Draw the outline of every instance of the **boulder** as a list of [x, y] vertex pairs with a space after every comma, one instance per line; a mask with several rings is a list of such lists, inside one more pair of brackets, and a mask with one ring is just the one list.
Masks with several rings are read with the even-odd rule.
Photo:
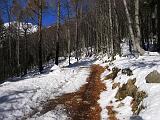
[[130, 119], [131, 120], [143, 120], [143, 118], [139, 116], [133, 115], [135, 116], [131, 116]]
[[120, 87], [115, 97], [115, 98], [119, 100], [123, 100], [125, 97], [130, 96], [134, 98], [136, 96], [137, 90], [138, 88], [134, 85], [136, 81], [135, 77], [134, 79], [129, 79], [127, 83], [122, 85], [122, 87]]
[[134, 98], [136, 95], [137, 89], [138, 89], [135, 85], [136, 79], [132, 79], [134, 80], [128, 80], [126, 88], [127, 90], [128, 96], [130, 96]]
[[117, 83], [113, 83], [112, 88], [113, 89], [114, 89], [118, 87], [119, 88], [120, 87], [120, 83], [119, 82]]
[[117, 76], [117, 75], [120, 70], [119, 68], [115, 67], [113, 68], [112, 69], [112, 73], [111, 73], [105, 77], [105, 80], [111, 80], [109, 79], [114, 80]]
[[146, 79], [146, 83], [160, 83], [160, 73], [156, 70], [153, 71], [147, 75], [145, 79]]
[[131, 69], [129, 68], [125, 68], [123, 69], [122, 70], [122, 74], [124, 74], [128, 76], [132, 76], [133, 74]]

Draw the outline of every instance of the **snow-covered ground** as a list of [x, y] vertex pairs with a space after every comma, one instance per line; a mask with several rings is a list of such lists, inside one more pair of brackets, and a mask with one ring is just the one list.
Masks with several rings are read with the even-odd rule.
[[[96, 56], [97, 60], [95, 62], [95, 56], [88, 58], [83, 57], [77, 64], [75, 59], [71, 57], [71, 61], [72, 65], [68, 66], [68, 59], [63, 61], [59, 66], [53, 66], [50, 71], [45, 74], [32, 76], [32, 75], [27, 76], [23, 79], [19, 79], [18, 81], [6, 82], [0, 85], [0, 120], [14, 120], [21, 119], [27, 116], [29, 120], [63, 120], [67, 120], [67, 115], [65, 112], [63, 105], [59, 105], [53, 110], [48, 112], [41, 116], [38, 112], [42, 109], [42, 105], [48, 100], [52, 99], [63, 94], [77, 91], [82, 85], [86, 84], [86, 79], [90, 73], [89, 66], [93, 64], [99, 64], [103, 66], [109, 65], [110, 69], [117, 67], [121, 69], [129, 68], [133, 71], [133, 75], [129, 76], [125, 75], [120, 71], [114, 81], [115, 84], [119, 82], [121, 86], [126, 83], [130, 79], [136, 78], [136, 82], [135, 84], [138, 88], [138, 90], [146, 92], [148, 96], [141, 103], [146, 108], [139, 112], [141, 113], [138, 115], [144, 120], [160, 120], [160, 84], [152, 83], [146, 83], [145, 77], [154, 70], [160, 71], [160, 54], [151, 52], [137, 58], [131, 56], [127, 54], [124, 54], [123, 57], [116, 57], [116, 60], [109, 62], [107, 55], [103, 54]], [[129, 120], [133, 114], [131, 106], [132, 97], [128, 96], [120, 102], [116, 100], [115, 96], [119, 88], [112, 89], [113, 84], [112, 80], [104, 80], [105, 76], [106, 76], [112, 72], [107, 70], [101, 75], [102, 81], [107, 85], [107, 90], [102, 92], [98, 101], [102, 109], [101, 116], [102, 120], [107, 120], [109, 116], [108, 115], [107, 106], [113, 106], [113, 110], [116, 111], [116, 117], [120, 120]], [[123, 47], [128, 50], [127, 46]], [[28, 115], [33, 115], [29, 118]]]
[[[86, 59], [82, 59], [79, 63], [75, 63], [74, 59], [72, 59], [72, 63], [73, 63], [71, 66], [67, 67], [68, 62], [66, 61], [60, 64], [61, 67], [54, 65], [51, 69], [52, 72], [47, 73], [49, 74], [36, 75], [35, 77], [31, 77], [27, 76], [27, 78], [18, 81], [6, 82], [0, 85], [0, 120], [13, 120], [22, 119], [22, 118], [31, 114], [35, 112], [36, 115], [39, 110], [40, 110], [42, 106], [47, 100], [52, 99], [63, 94], [77, 91], [80, 87], [86, 83], [86, 79], [88, 76], [90, 69], [89, 71], [89, 66], [92, 62], [92, 59], [88, 58], [84, 58]], [[57, 105], [56, 110], [50, 111], [44, 115], [39, 117], [35, 115], [33, 115], [34, 119], [46, 120], [53, 119], [58, 119], [59, 117], [59, 120], [66, 119], [66, 116], [64, 112], [63, 114], [63, 108], [62, 106], [58, 106]]]
[[[142, 110], [139, 115], [143, 120], [160, 120], [160, 84], [158, 83], [146, 83], [145, 77], [151, 72], [155, 70], [157, 70], [160, 74], [160, 55], [157, 53], [149, 52], [144, 55], [137, 58], [131, 57], [119, 57], [114, 61], [110, 63], [102, 63], [101, 61], [101, 65], [104, 66], [108, 65], [111, 67], [109, 68], [117, 67], [121, 69], [128, 68], [129, 68], [133, 71], [133, 75], [132, 76], [128, 76], [121, 73], [121, 70], [118, 74], [114, 81], [114, 83], [118, 83], [118, 82], [122, 85], [122, 84], [126, 84], [129, 79], [131, 79], [136, 78], [136, 82], [135, 84], [138, 88], [138, 90], [146, 92], [148, 96], [143, 100], [141, 104], [146, 108]], [[118, 86], [116, 89], [112, 89], [113, 84], [112, 80], [104, 80], [104, 77], [108, 75], [110, 73], [107, 69], [102, 75], [102, 79], [103, 81], [106, 85], [107, 86], [107, 90], [101, 93], [99, 102], [102, 109], [101, 116], [103, 120], [107, 120], [109, 116], [108, 117], [108, 112], [106, 108], [106, 106], [111, 106], [115, 107], [113, 109], [117, 112], [116, 117], [120, 120], [129, 120], [130, 118], [133, 114], [131, 107], [131, 102], [133, 98], [129, 96], [120, 102], [116, 102], [115, 96], [118, 90]]]
[[[132, 71], [133, 69], [133, 76], [130, 77], [135, 78], [137, 79], [136, 83], [135, 83], [137, 87], [141, 90], [145, 91], [148, 95], [148, 97], [144, 99], [143, 104], [145, 107], [145, 109], [144, 110], [140, 112], [140, 116], [145, 120], [159, 120], [160, 118], [160, 94], [159, 96], [160, 90], [160, 84], [158, 83], [146, 83], [145, 77], [151, 72], [154, 70], [157, 70], [160, 74], [160, 56], [156, 54], [154, 56], [153, 52], [152, 55], [147, 55], [142, 56], [137, 59], [129, 59], [121, 58], [121, 59], [114, 62], [115, 65], [121, 68], [125, 67], [129, 67]], [[125, 82], [125, 80], [123, 81], [123, 79], [116, 79], [117, 82], [120, 81]]]

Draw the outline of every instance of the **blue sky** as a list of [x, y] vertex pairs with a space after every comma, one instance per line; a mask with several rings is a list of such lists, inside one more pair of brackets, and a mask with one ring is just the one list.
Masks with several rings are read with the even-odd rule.
[[56, 17], [52, 15], [44, 15], [43, 18], [43, 26], [49, 26], [56, 22]]
[[[43, 16], [43, 20], [42, 20], [44, 28], [45, 27], [49, 26], [55, 23], [56, 21], [56, 17], [57, 19], [55, 12], [56, 14], [56, 11], [50, 10], [46, 11], [44, 11]], [[0, 9], [3, 21], [5, 22], [3, 23], [8, 22], [8, 18], [6, 10], [5, 11], [6, 8], [4, 4], [8, 4], [6, 3], [2, 3], [2, 1], [0, 0]], [[37, 24], [37, 21], [35, 17], [34, 19], [36, 20], [31, 20], [30, 22], [34, 24]], [[12, 0], [5, 0], [7, 1], [9, 6], [12, 4]], [[21, 3], [25, 5], [24, 0], [20, 0], [23, 2]]]
[[[44, 28], [45, 27], [53, 25], [55, 23], [56, 23], [57, 16], [56, 13], [57, 13], [56, 6], [56, 0], [55, 1], [53, 0], [48, 0], [50, 4], [49, 3], [49, 7], [50, 9], [44, 11], [43, 14], [43, 18], [42, 23]], [[2, 2], [2, 0], [0, 0], [0, 11], [2, 10], [3, 12], [1, 12], [2, 14], [2, 18], [5, 24], [5, 22], [8, 22], [8, 18], [6, 10], [5, 10], [4, 10], [5, 8], [6, 9], [5, 4], [9, 5], [10, 7], [12, 4], [12, 0], [5, 0], [8, 2]], [[67, 10], [65, 6], [66, 0], [62, 0], [63, 5], [62, 3], [61, 8], [62, 6], [61, 11], [61, 16], [63, 19], [63, 20], [61, 19], [62, 24], [64, 22], [64, 18], [67, 14], [66, 15]], [[27, 6], [26, 5], [27, 2], [23, 2], [26, 0], [19, 0], [21, 5], [23, 6]], [[30, 22], [34, 24], [37, 24], [37, 18], [35, 17], [33, 21], [33, 19], [28, 22]], [[74, 14], [72, 13], [71, 12], [70, 10], [70, 17], [71, 16], [72, 16], [71, 14]], [[11, 20], [14, 21], [14, 19]], [[3, 10], [1, 9], [2, 8], [3, 8]]]
[[[51, 15], [47, 14], [49, 15], [43, 15], [43, 19], [42, 22], [44, 23], [42, 23], [44, 27], [46, 27], [52, 25], [56, 22], [56, 16], [55, 15]], [[3, 18], [4, 23], [8, 22], [8, 19], [6, 14], [3, 14], [2, 20]], [[29, 21], [34, 24], [38, 24], [34, 21], [33, 20]]]

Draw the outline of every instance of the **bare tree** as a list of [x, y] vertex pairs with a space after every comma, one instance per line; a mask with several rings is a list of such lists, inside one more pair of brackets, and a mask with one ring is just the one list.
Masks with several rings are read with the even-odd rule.
[[57, 7], [57, 33], [56, 37], [57, 35], [56, 40], [56, 53], [55, 60], [55, 64], [58, 65], [59, 61], [58, 63], [59, 53], [59, 47], [60, 37], [59, 33], [60, 35], [60, 12], [61, 8], [60, 10], [61, 6], [61, 2], [62, 1], [58, 0]]
[[140, 39], [141, 37], [139, 25], [139, 0], [135, 0], [135, 16], [136, 30], [136, 35], [134, 35], [131, 17], [129, 13], [127, 4], [126, 0], [123, 0], [124, 5], [127, 18], [128, 22], [128, 26], [131, 38], [133, 45], [133, 49], [134, 47], [135, 52], [139, 52], [142, 56], [143, 55], [145, 51], [140, 47]]

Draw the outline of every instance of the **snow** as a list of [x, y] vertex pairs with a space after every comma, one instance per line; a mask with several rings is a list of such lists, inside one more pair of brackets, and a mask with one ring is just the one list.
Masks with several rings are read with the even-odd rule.
[[[127, 83], [129, 79], [131, 79], [136, 78], [136, 82], [135, 84], [138, 88], [139, 91], [145, 91], [148, 96], [140, 103], [145, 107], [144, 109], [140, 111], [139, 116], [144, 120], [159, 120], [160, 118], [160, 84], [158, 83], [146, 83], [145, 77], [151, 72], [155, 70], [157, 70], [160, 74], [160, 54], [156, 52], [147, 52], [142, 56], [137, 57], [137, 58], [130, 54], [129, 51], [128, 42], [127, 45], [124, 39], [124, 43], [120, 46], [122, 46], [122, 57], [116, 56], [116, 60], [110, 62], [110, 61], [107, 56], [108, 55], [100, 55], [99, 59], [95, 62], [95, 64], [99, 64], [102, 66], [109, 66], [110, 69], [114, 68], [112, 67], [117, 67], [121, 69], [128, 68], [132, 70], [133, 74], [132, 76], [128, 76], [121, 73], [121, 70], [118, 74], [114, 81], [114, 83], [120, 83], [120, 86]], [[102, 109], [101, 114], [101, 119], [103, 120], [107, 120], [109, 116], [108, 115], [108, 111], [106, 107], [109, 106], [113, 106], [113, 110], [117, 112], [116, 114], [116, 118], [120, 120], [128, 120], [132, 118], [133, 114], [131, 106], [131, 103], [133, 99], [132, 97], [128, 96], [123, 100], [121, 101], [116, 101], [115, 96], [118, 90], [118, 86], [116, 89], [112, 89], [113, 81], [111, 80], [104, 80], [105, 76], [106, 76], [111, 73], [107, 70], [102, 74], [101, 78], [102, 82], [106, 84], [107, 90], [102, 92], [101, 91], [100, 98], [98, 101]]]
[[[146, 108], [142, 110], [139, 115], [141, 117], [145, 120], [159, 120], [160, 118], [160, 84], [158, 83], [146, 83], [145, 77], [151, 72], [156, 69], [160, 74], [160, 57], [159, 53], [153, 52], [149, 52], [144, 55], [137, 58], [124, 56], [125, 57], [117, 57], [117, 59], [108, 65], [110, 65], [110, 69], [114, 67], [117, 67], [121, 69], [128, 68], [129, 68], [133, 71], [133, 75], [129, 76], [125, 75], [120, 72], [118, 74], [114, 81], [114, 83], [118, 83], [118, 81], [121, 85], [126, 84], [129, 79], [131, 79], [136, 78], [136, 82], [135, 84], [138, 88], [138, 90], [146, 92], [148, 96], [143, 100], [141, 104]], [[117, 103], [114, 97], [118, 89], [118, 88], [112, 90], [112, 84], [113, 84], [111, 80], [106, 80], [108, 81], [103, 80], [105, 76], [106, 76], [110, 73], [107, 69], [102, 75], [102, 81], [106, 84], [107, 88], [107, 90], [101, 93], [100, 100], [97, 102], [99, 102], [102, 109], [101, 116], [103, 120], [107, 120], [108, 116], [108, 112], [106, 108], [106, 106], [110, 106], [111, 105], [115, 107], [113, 109], [117, 112], [116, 117], [120, 120], [128, 120], [133, 114], [131, 110], [131, 101], [134, 99], [128, 96], [125, 99], [120, 102], [124, 104], [122, 106], [118, 107], [119, 101]], [[108, 64], [101, 63], [104, 66]]]
[[101, 93], [100, 98], [98, 102], [100, 105], [102, 109], [101, 116], [102, 120], [108, 120], [106, 119], [110, 116], [108, 116], [106, 107], [112, 105], [109, 103], [114, 102], [115, 102], [115, 99], [114, 98], [118, 90], [117, 88], [113, 90], [112, 89], [112, 85], [111, 81], [104, 81], [107, 87], [107, 90]]
[[51, 71], [60, 70], [60, 67], [56, 65], [52, 65], [54, 66], [50, 69]]
[[[65, 110], [65, 106], [61, 105], [56, 106], [56, 108], [42, 115], [38, 112], [42, 109], [42, 105], [48, 100], [53, 99], [66, 93], [71, 93], [77, 91], [82, 85], [86, 84], [86, 80], [88, 76], [90, 71], [89, 66], [93, 64], [99, 64], [102, 66], [109, 66], [110, 69], [117, 67], [121, 69], [130, 68], [133, 72], [133, 76], [128, 76], [121, 73], [120, 71], [114, 81], [110, 80], [104, 80], [105, 76], [106, 76], [112, 72], [107, 70], [101, 75], [101, 81], [107, 86], [107, 90], [101, 92], [98, 102], [102, 109], [101, 114], [101, 120], [108, 120], [108, 113], [107, 106], [113, 106], [113, 110], [116, 111], [116, 117], [120, 120], [129, 120], [133, 114], [131, 106], [131, 103], [133, 99], [132, 97], [128, 96], [120, 102], [116, 100], [115, 96], [119, 88], [112, 89], [113, 83], [120, 83], [120, 86], [127, 83], [129, 79], [137, 78], [135, 84], [138, 88], [139, 91], [145, 91], [148, 95], [141, 103], [144, 107], [144, 109], [140, 111], [139, 116], [146, 120], [160, 120], [160, 84], [152, 83], [146, 83], [145, 77], [154, 70], [160, 71], [160, 57], [159, 53], [153, 52], [146, 52], [144, 55], [137, 58], [126, 53], [125, 49], [122, 51], [124, 52], [122, 57], [116, 56], [116, 60], [112, 61], [108, 58], [107, 54], [101, 54], [97, 56], [85, 57], [83, 55], [82, 59], [77, 62], [75, 58], [71, 57], [71, 65], [68, 66], [69, 59], [64, 60], [58, 66], [54, 65], [49, 69], [47, 73], [40, 75], [34, 75], [36, 76], [29, 75], [24, 79], [19, 79], [14, 81], [6, 82], [0, 85], [0, 119], [7, 120], [11, 120], [22, 119], [23, 117], [35, 112], [28, 120], [64, 120], [69, 119], [67, 115]], [[124, 48], [128, 49], [124, 43]]]
[[57, 105], [55, 109], [50, 111], [43, 115], [37, 118], [37, 116], [33, 117], [34, 118], [29, 118], [29, 120], [65, 120], [70, 118], [67, 116], [67, 115], [63, 105], [58, 105], [58, 107]]
[[100, 98], [98, 101], [98, 102], [100, 105], [102, 109], [101, 115], [101, 119], [103, 120], [107, 120], [109, 118], [107, 108], [105, 107], [109, 106], [113, 106], [115, 111], [118, 113], [116, 116], [118, 119], [122, 120], [126, 119], [124, 120], [128, 120], [130, 118], [128, 117], [132, 115], [132, 113], [130, 103], [132, 99], [131, 97], [126, 97], [122, 102], [125, 105], [121, 107], [118, 107], [120, 103], [120, 102], [117, 102], [115, 98], [115, 96], [118, 90], [118, 86], [116, 89], [112, 89], [113, 81], [111, 80], [104, 80], [105, 76], [109, 75], [111, 72], [110, 73], [107, 69], [102, 75], [101, 78], [105, 84], [107, 88], [107, 90], [102, 92], [101, 91]]
[[[50, 99], [54, 99], [57, 96], [59, 96], [63, 94], [77, 91], [82, 85], [86, 84], [86, 80], [89, 74], [89, 64], [81, 64], [80, 63], [85, 63], [86, 59], [89, 63], [89, 57], [88, 59], [86, 58], [77, 65], [72, 64], [72, 67], [66, 67], [68, 66], [62, 67], [60, 67], [55, 65], [51, 68], [50, 72], [47, 74], [38, 75], [34, 77], [27, 77], [27, 79], [23, 79], [18, 81], [6, 82], [0, 85], [0, 119], [5, 120], [12, 120], [21, 119], [25, 116], [27, 116], [32, 113], [40, 111], [42, 108], [43, 103]], [[47, 120], [55, 118], [53, 117], [58, 117], [57, 113], [59, 113], [59, 117], [60, 119], [59, 120], [67, 119], [67, 115], [65, 114], [63, 110], [59, 107], [54, 110], [49, 112], [42, 116], [34, 115], [30, 117], [32, 118], [42, 120]], [[62, 65], [61, 66], [64, 64], [65, 66], [65, 62], [60, 64]], [[58, 111], [62, 112], [61, 116]]]

